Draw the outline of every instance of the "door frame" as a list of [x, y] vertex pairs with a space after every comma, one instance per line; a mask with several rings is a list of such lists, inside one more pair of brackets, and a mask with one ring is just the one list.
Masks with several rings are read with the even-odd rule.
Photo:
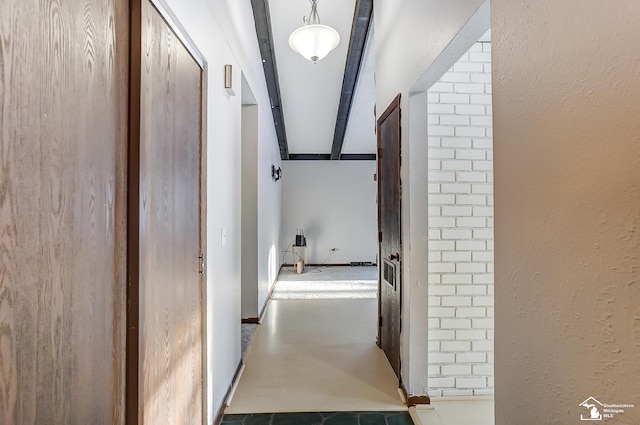
[[[401, 120], [401, 93], [399, 93], [391, 102], [385, 110], [376, 121], [377, 147], [378, 160], [377, 163], [377, 179], [378, 185], [377, 197], [378, 219], [378, 322], [377, 345], [382, 350], [382, 288], [383, 282], [382, 273], [382, 269], [384, 262], [382, 255], [382, 230], [380, 217], [381, 213], [380, 193], [381, 193], [381, 164], [380, 160], [382, 151], [381, 142], [381, 125], [397, 107], [399, 115], [399, 129], [400, 133], [399, 148], [400, 161], [399, 186], [399, 219], [400, 231], [398, 236], [400, 241], [400, 253], [403, 254], [403, 240], [402, 235], [403, 231], [402, 210], [402, 186], [401, 169], [402, 165]], [[402, 281], [402, 257], [399, 261], [399, 278], [397, 279], [399, 296], [400, 332], [398, 340], [401, 346], [402, 320], [402, 304], [403, 300]], [[401, 368], [402, 366], [402, 346], [399, 347], [398, 370], [398, 378], [400, 385], [402, 382]]]
[[207, 358], [208, 347], [207, 340], [207, 225], [207, 120], [208, 62], [186, 30], [164, 0], [132, 0], [130, 4], [130, 31], [129, 124], [127, 190], [127, 216], [126, 220], [127, 232], [126, 242], [127, 246], [127, 287], [126, 342], [125, 405], [124, 423], [132, 425], [140, 423], [139, 410], [139, 355], [140, 351], [139, 316], [139, 275], [140, 269], [139, 258], [140, 210], [139, 212], [140, 190], [141, 81], [142, 73], [142, 3], [148, 1], [153, 6], [190, 54], [201, 70], [201, 113], [200, 155], [199, 220], [200, 234], [199, 240], [201, 260], [200, 272], [202, 355], [202, 416], [203, 424], [209, 423], [207, 402], [208, 396], [208, 388], [206, 376], [208, 375]]

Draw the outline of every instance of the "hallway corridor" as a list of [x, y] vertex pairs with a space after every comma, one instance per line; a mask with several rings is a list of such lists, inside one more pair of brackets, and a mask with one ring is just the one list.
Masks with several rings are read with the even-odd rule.
[[[224, 424], [241, 424], [245, 414], [251, 414], [251, 423], [322, 423], [349, 424], [358, 422], [372, 424], [383, 423], [404, 424], [411, 420], [398, 391], [398, 381], [383, 353], [376, 345], [377, 289], [377, 269], [372, 267], [311, 267], [302, 274], [296, 274], [288, 269], [282, 269], [262, 325], [258, 327], [245, 360], [245, 368], [226, 412]], [[417, 425], [493, 425], [493, 400], [489, 397], [465, 398], [434, 399], [432, 406], [419, 406], [417, 410], [410, 409], [413, 423]], [[277, 421], [272, 413], [323, 412], [279, 416]], [[352, 412], [380, 412], [356, 415]]]
[[[375, 298], [359, 299], [323, 299], [271, 299], [263, 323], [259, 326], [245, 360], [246, 366], [234, 396], [225, 413], [296, 412], [371, 411], [402, 411], [407, 410], [398, 392], [398, 381], [382, 352], [375, 344], [376, 332], [377, 302]], [[309, 269], [303, 276], [320, 278], [321, 273], [312, 273], [314, 269]], [[313, 284], [323, 285], [319, 280]]]

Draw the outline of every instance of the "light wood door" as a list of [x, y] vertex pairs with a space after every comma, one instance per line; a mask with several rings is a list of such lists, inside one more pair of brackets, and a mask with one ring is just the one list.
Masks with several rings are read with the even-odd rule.
[[400, 168], [401, 163], [400, 102], [399, 94], [379, 119], [377, 124], [378, 144], [378, 174], [379, 248], [379, 324], [378, 343], [385, 353], [396, 375], [400, 378], [400, 346], [402, 290], [401, 261], [402, 244], [401, 233], [401, 191]]
[[118, 0], [1, 0], [0, 5], [0, 424], [31, 425], [124, 424], [125, 285], [126, 171], [129, 52], [129, 2]]
[[[132, 181], [138, 216], [136, 232], [138, 246], [137, 265], [132, 263], [131, 271], [137, 275], [137, 293], [129, 300], [138, 303], [137, 367], [136, 382], [130, 382], [129, 388], [133, 390], [137, 384], [137, 400], [131, 400], [138, 408], [129, 407], [132, 422], [150, 425], [164, 423], [196, 425], [203, 423], [203, 343], [202, 326], [203, 308], [201, 275], [199, 271], [200, 241], [200, 196], [202, 117], [202, 70], [170, 26], [150, 2], [145, 0], [141, 4], [139, 134], [138, 182]], [[130, 248], [135, 253], [135, 241]]]

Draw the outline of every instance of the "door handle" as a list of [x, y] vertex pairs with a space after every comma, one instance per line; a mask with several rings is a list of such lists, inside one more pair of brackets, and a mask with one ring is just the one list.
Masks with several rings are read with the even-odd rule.
[[198, 256], [199, 261], [199, 265], [198, 263], [199, 269], [199, 273], [203, 275], [204, 273], [205, 265], [205, 261], [204, 254], [202, 254]]
[[389, 257], [391, 261], [398, 260], [396, 261], [400, 261], [400, 254], [398, 253], [394, 254], [391, 254]]

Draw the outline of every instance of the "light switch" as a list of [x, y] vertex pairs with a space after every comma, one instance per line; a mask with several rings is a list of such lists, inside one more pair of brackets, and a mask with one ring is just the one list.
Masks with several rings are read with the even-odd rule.
[[221, 228], [221, 245], [223, 248], [226, 244], [226, 230], [223, 228]]

